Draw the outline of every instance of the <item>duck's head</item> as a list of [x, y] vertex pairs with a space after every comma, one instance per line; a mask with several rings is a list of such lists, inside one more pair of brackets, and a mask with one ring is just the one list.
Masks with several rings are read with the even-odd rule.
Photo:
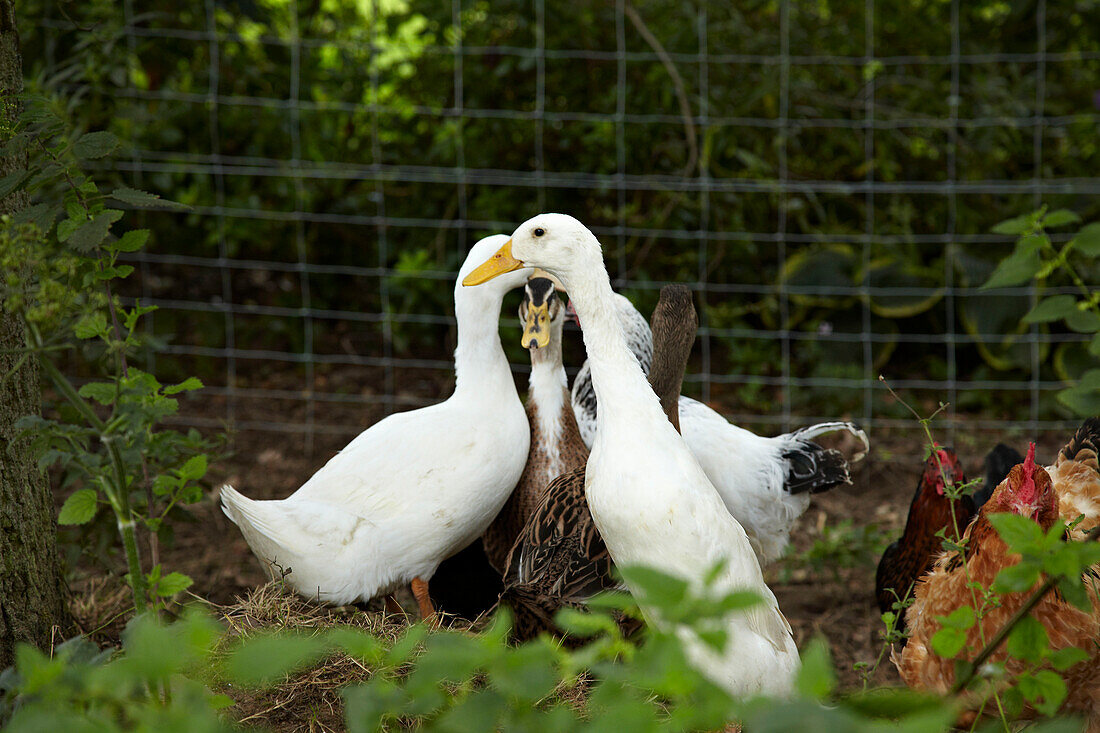
[[602, 267], [602, 254], [598, 241], [582, 223], [569, 215], [548, 213], [536, 216], [521, 224], [502, 246], [462, 280], [463, 285], [477, 285], [524, 267], [536, 267], [541, 268], [560, 278], [568, 290], [573, 274], [598, 262]]
[[[461, 267], [458, 276], [459, 290], [479, 267], [493, 256], [508, 240], [507, 235], [497, 234], [483, 238], [473, 245]], [[502, 276], [496, 279], [490, 289], [501, 296], [511, 290], [522, 286], [533, 273], [521, 263], [519, 266], [510, 271], [502, 272]]]
[[519, 319], [524, 328], [522, 339], [523, 346], [529, 350], [547, 348], [555, 332], [559, 339], [566, 310], [555, 293], [555, 279], [544, 271], [536, 269], [526, 284], [524, 297], [519, 307]]

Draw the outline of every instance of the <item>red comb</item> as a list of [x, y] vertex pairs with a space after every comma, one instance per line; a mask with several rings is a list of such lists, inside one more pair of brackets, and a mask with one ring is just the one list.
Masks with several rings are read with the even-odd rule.
[[1035, 443], [1031, 441], [1024, 463], [1024, 469], [1025, 477], [1032, 478], [1036, 467], [1034, 462], [1035, 448]]

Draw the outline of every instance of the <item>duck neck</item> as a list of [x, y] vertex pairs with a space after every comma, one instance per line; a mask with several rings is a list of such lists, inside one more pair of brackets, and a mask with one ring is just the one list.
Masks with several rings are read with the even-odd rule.
[[512, 387], [511, 394], [515, 394], [510, 367], [502, 347], [499, 332], [499, 315], [504, 294], [494, 293], [491, 288], [463, 287], [460, 283], [455, 289], [455, 312], [457, 324], [457, 347], [455, 351], [456, 395], [476, 392], [484, 397], [495, 392], [481, 389], [486, 384], [506, 384]]
[[580, 322], [592, 376], [593, 385], [600, 408], [597, 412], [597, 437], [606, 433], [604, 427], [619, 416], [632, 423], [637, 419], [639, 410], [652, 412], [663, 417], [658, 399], [650, 387], [640, 365], [628, 346], [627, 339], [619, 318], [613, 292], [602, 259], [578, 271], [584, 276], [569, 280], [562, 278], [564, 286], [571, 295]]

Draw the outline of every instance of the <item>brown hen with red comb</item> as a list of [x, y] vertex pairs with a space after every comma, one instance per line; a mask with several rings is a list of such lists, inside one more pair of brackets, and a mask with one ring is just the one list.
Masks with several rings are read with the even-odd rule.
[[[988, 590], [1001, 569], [1018, 564], [1020, 557], [1008, 548], [987, 518], [994, 513], [1013, 512], [1032, 519], [1047, 531], [1057, 520], [1072, 521], [1080, 512], [1067, 516], [1066, 507], [1085, 506], [1084, 496], [1094, 499], [1082, 524], [1093, 527], [1100, 518], [1100, 474], [1095, 446], [1100, 445], [1100, 420], [1091, 419], [1083, 425], [1052, 466], [1044, 468], [1035, 464], [1035, 445], [1031, 445], [1024, 463], [1013, 467], [964, 534], [966, 563], [957, 553], [941, 555], [933, 570], [915, 586], [914, 603], [908, 610], [911, 635], [901, 654], [893, 657], [903, 680], [912, 688], [947, 693], [955, 680], [955, 660], [941, 658], [932, 650], [931, 637], [942, 627], [937, 620], [974, 601], [968, 583], [973, 581]], [[1090, 658], [1061, 673], [1069, 691], [1061, 710], [1086, 715], [1090, 731], [1100, 732], [1100, 596], [1093, 577], [1098, 569], [1095, 565], [1086, 580], [1093, 601], [1092, 608], [1085, 612], [1069, 604], [1056, 592], [1047, 594], [1030, 613], [1044, 626], [1052, 649], [1075, 647], [1088, 651]], [[1032, 595], [1034, 589], [1002, 595], [1000, 605], [991, 609], [968, 631], [966, 646], [959, 658], [972, 659], [983, 646], [983, 639], [991, 639]], [[1010, 676], [1025, 671], [1029, 664], [1008, 658], [1003, 645], [990, 656], [989, 663], [1004, 663]], [[1024, 717], [1034, 717], [1035, 711], [1025, 707]]]

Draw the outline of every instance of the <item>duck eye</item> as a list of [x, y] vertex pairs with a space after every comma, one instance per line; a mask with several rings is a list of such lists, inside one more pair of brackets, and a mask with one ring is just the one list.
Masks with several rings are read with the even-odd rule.
[[539, 227], [534, 229], [533, 233], [535, 237], [540, 237], [544, 235], [545, 234], [545, 230], [543, 228]]

